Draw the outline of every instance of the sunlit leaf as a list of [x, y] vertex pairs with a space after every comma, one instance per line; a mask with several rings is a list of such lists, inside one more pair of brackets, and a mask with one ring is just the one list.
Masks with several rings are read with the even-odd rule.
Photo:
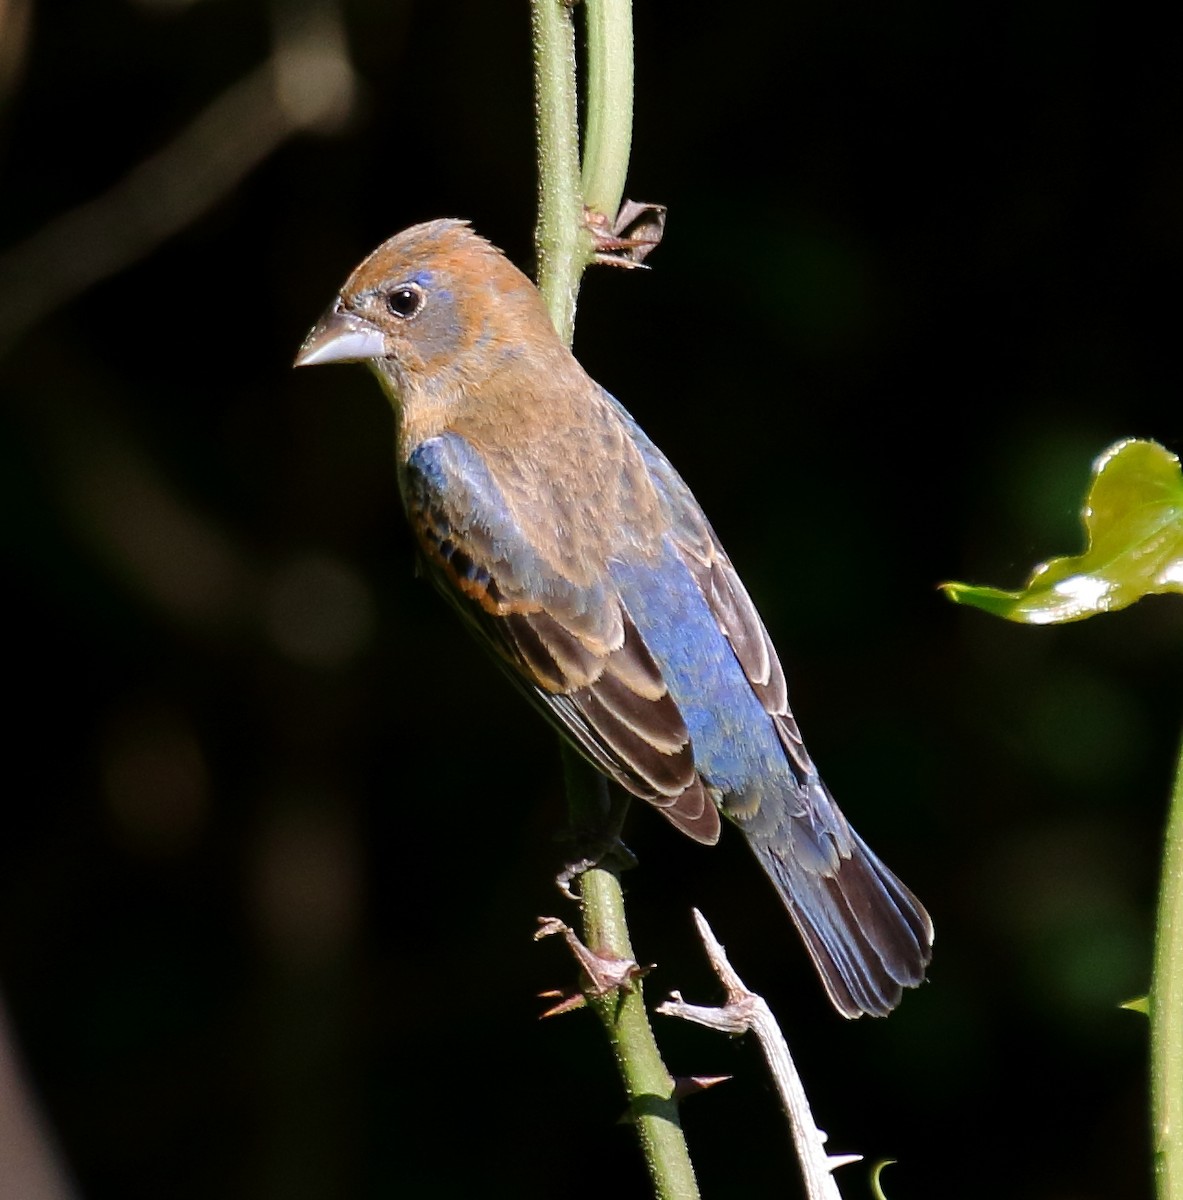
[[942, 588], [954, 602], [972, 605], [1008, 619], [1029, 624], [1061, 623], [1119, 609], [1150, 593], [1183, 592], [1183, 481], [1178, 458], [1156, 442], [1128, 439], [1116, 443], [1097, 458], [1082, 515], [1088, 548], [1080, 555], [1053, 559], [1036, 567], [1025, 588], [1015, 592], [958, 583], [943, 583]]

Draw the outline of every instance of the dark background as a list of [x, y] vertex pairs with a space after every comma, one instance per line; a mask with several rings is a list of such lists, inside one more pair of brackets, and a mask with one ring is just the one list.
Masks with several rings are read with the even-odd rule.
[[[559, 942], [531, 943], [536, 915], [573, 913], [551, 885], [564, 813], [554, 740], [482, 660], [413, 569], [395, 490], [389, 408], [362, 369], [289, 371], [297, 344], [356, 260], [398, 227], [438, 215], [461, 215], [529, 267], [535, 194], [527, 4], [353, 0], [342, 15], [360, 88], [350, 119], [315, 136], [229, 121], [257, 164], [203, 202], [232, 139], [218, 136], [143, 204], [118, 205], [120, 181], [265, 60], [281, 33], [330, 10], [178, 0], [59, 0], [5, 30], [0, 342], [8, 715], [0, 874], [0, 981], [27, 1067], [81, 1193], [90, 1198], [648, 1195], [605, 1042], [588, 1013], [539, 1023], [537, 992], [574, 979]], [[843, 1023], [830, 1012], [776, 899], [736, 838], [707, 853], [640, 811], [627, 834], [643, 865], [627, 878], [639, 956], [656, 964], [647, 992], [719, 999], [690, 930], [690, 905], [704, 908], [739, 969], [780, 1014], [833, 1151], [899, 1158], [883, 1181], [893, 1197], [1134, 1198], [1149, 1195], [1144, 1019], [1116, 1007], [1148, 986], [1159, 839], [1178, 731], [1179, 608], [1167, 599], [1064, 629], [1026, 629], [953, 607], [933, 589], [950, 577], [1015, 587], [1038, 560], [1080, 548], [1078, 513], [1092, 458], [1122, 435], [1152, 436], [1179, 451], [1177, 282], [1183, 254], [1183, 155], [1176, 28], [1092, 4], [770, 3], [701, 10], [664, 0], [637, 4], [637, 115], [630, 195], [670, 206], [667, 236], [648, 273], [598, 272], [583, 289], [576, 351], [677, 463], [713, 520], [778, 641], [809, 747], [855, 825], [928, 904], [939, 928], [931, 981], [886, 1022]], [[756, 1046], [659, 1020], [658, 1034], [674, 1071], [737, 1076], [684, 1111], [706, 1196], [795, 1195], [795, 1167]], [[846, 1169], [845, 1194], [868, 1195], [857, 1168]]]

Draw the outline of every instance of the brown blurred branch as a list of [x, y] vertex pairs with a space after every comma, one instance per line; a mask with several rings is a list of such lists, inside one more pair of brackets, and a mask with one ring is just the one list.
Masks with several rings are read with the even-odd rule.
[[324, 131], [341, 125], [352, 110], [357, 86], [336, 6], [300, 4], [275, 8], [275, 48], [269, 59], [210, 103], [172, 142], [137, 165], [107, 192], [51, 220], [28, 238], [0, 255], [0, 349], [96, 283], [130, 266], [214, 207], [291, 136], [306, 131]]
[[4, 101], [15, 91], [22, 76], [32, 27], [32, 0], [0, 0], [0, 102]]
[[0, 1193], [7, 1197], [18, 1197], [22, 1200], [70, 1200], [77, 1195], [34, 1099], [18, 1060], [6, 1014], [0, 1003]]

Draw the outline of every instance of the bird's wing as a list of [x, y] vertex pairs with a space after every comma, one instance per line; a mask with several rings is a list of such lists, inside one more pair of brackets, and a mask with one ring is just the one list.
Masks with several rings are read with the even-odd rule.
[[711, 531], [713, 553], [691, 560], [705, 596], [753, 689], [771, 717], [797, 785], [792, 796], [781, 796], [781, 807], [759, 814], [747, 830], [752, 848], [781, 893], [836, 1007], [850, 1017], [863, 1012], [884, 1016], [900, 999], [901, 987], [920, 984], [931, 956], [933, 924], [917, 898], [878, 858], [845, 819], [805, 749], [798, 725], [789, 707], [784, 675], [763, 623], [729, 559]]
[[607, 391], [602, 393], [624, 420], [654, 482], [668, 507], [673, 541], [695, 579], [752, 688], [774, 723], [795, 774], [800, 780], [816, 773], [789, 705], [786, 680], [773, 643], [747, 591], [692, 492], [662, 452], [652, 442], [627, 411]]
[[768, 634], [748, 594], [690, 490], [664, 456], [617, 403], [666, 506], [672, 538], [753, 691], [772, 721], [793, 777], [792, 786], [760, 795], [757, 805], [731, 803], [723, 796], [723, 809], [743, 830], [759, 861], [778, 888], [836, 1007], [847, 1016], [887, 1013], [900, 1000], [901, 987], [919, 984], [931, 955], [932, 923], [920, 902], [871, 851], [848, 824], [808, 755], [789, 705], [785, 677]]
[[505, 504], [505, 498], [480, 455], [458, 434], [446, 433], [421, 443], [410, 455], [403, 472], [403, 499], [433, 580], [545, 716], [558, 725], [590, 761], [632, 793], [656, 805], [669, 820], [697, 841], [712, 845], [719, 837], [719, 813], [696, 771], [690, 734], [657, 666], [607, 578], [577, 583], [532, 545]]

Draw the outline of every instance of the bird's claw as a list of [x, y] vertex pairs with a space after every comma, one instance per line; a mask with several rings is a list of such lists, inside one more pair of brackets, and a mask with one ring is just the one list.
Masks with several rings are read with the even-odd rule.
[[618, 872], [636, 867], [638, 859], [621, 839], [613, 834], [600, 834], [589, 838], [579, 835], [571, 834], [572, 838], [585, 853], [567, 862], [555, 877], [556, 886], [570, 900], [578, 902], [580, 898], [571, 887], [584, 872], [597, 867], [608, 866]]

